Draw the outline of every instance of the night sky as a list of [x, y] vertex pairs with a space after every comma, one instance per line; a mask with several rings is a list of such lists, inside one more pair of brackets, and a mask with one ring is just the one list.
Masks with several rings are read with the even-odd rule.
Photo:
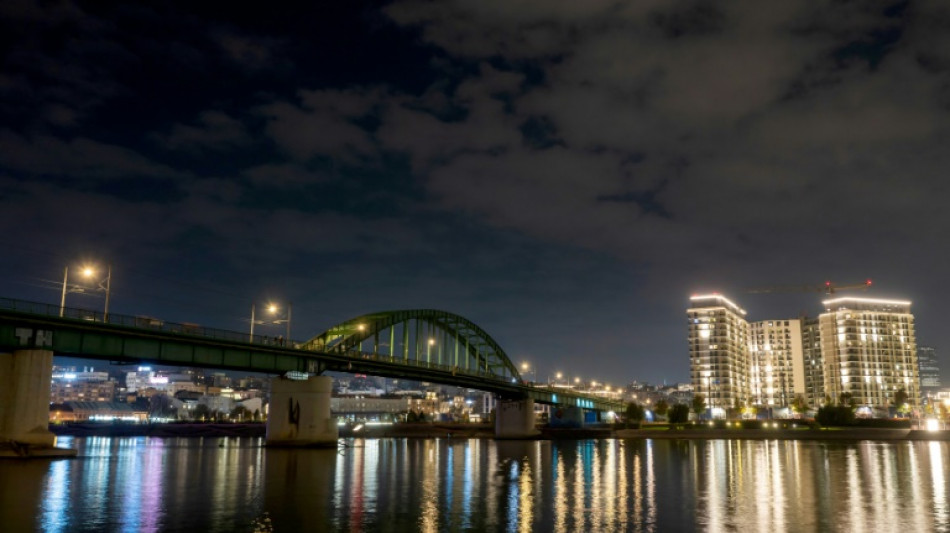
[[[950, 163], [950, 4], [939, 0], [908, 2], [765, 2], [513, 0], [270, 3], [140, 2], [119, 3], [4, 0], [0, 10], [0, 296], [59, 304], [63, 268], [94, 260], [113, 267], [112, 312], [246, 331], [252, 302], [293, 302], [293, 337], [303, 340], [360, 313], [403, 308], [437, 308], [461, 314], [488, 330], [516, 363], [531, 361], [540, 380], [556, 371], [601, 381], [689, 381], [685, 310], [694, 291], [722, 291], [748, 310], [751, 321], [819, 314], [823, 293], [747, 294], [748, 288], [875, 280], [873, 289], [858, 296], [912, 299], [920, 344], [935, 346], [944, 362], [948, 250], [947, 172]], [[101, 307], [101, 294], [69, 294], [67, 306]]]

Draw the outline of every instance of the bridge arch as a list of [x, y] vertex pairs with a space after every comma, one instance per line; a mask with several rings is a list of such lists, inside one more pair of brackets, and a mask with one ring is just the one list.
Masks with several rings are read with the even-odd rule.
[[499, 344], [480, 327], [464, 317], [449, 312], [429, 309], [376, 312], [352, 318], [333, 327], [304, 343], [300, 348], [327, 353], [343, 355], [366, 354], [378, 358], [388, 358], [408, 364], [483, 375], [508, 382], [522, 380], [519, 372]]

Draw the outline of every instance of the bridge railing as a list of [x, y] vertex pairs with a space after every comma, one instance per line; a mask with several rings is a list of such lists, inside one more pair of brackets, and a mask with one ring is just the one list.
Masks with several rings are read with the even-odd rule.
[[55, 317], [141, 329], [200, 337], [225, 341], [246, 343], [269, 346], [299, 347], [301, 343], [275, 336], [256, 335], [252, 337], [247, 333], [201, 326], [193, 323], [182, 323], [170, 322], [154, 317], [138, 315], [138, 316], [109, 313], [107, 317], [102, 311], [79, 308], [61, 307], [57, 305], [48, 304], [5, 298], [0, 298], [0, 309], [22, 313], [51, 317]]
[[[98, 323], [219, 340], [295, 349], [306, 351], [302, 341], [295, 341], [276, 336], [256, 335], [252, 337], [247, 333], [201, 326], [197, 324], [168, 322], [158, 318], [140, 315], [136, 316], [111, 313], [107, 316], [101, 311], [81, 308], [62, 307], [55, 305], [0, 297], [0, 309], [35, 315], [63, 318]], [[405, 364], [409, 366], [422, 367], [504, 381], [508, 378], [494, 374], [486, 370], [459, 367], [413, 359], [407, 359], [369, 352], [351, 350], [344, 353], [350, 357], [368, 359]]]
[[[272, 336], [256, 335], [252, 337], [247, 333], [201, 326], [197, 324], [168, 322], [154, 317], [126, 315], [111, 313], [106, 317], [102, 311], [78, 308], [61, 307], [56, 305], [5, 298], [0, 298], [0, 309], [19, 313], [76, 320], [170, 333], [225, 341], [286, 348], [308, 351], [303, 348], [304, 343]], [[460, 374], [512, 384], [512, 376], [499, 375], [480, 368], [476, 369], [415, 359], [407, 359], [397, 356], [348, 349], [343, 355], [356, 359], [363, 359], [402, 364], [407, 366], [432, 369], [454, 374]], [[584, 396], [572, 391], [554, 391], [556, 392]], [[542, 385], [532, 384], [535, 388], [544, 389]]]
[[433, 369], [455, 374], [462, 374], [491, 379], [507, 383], [511, 383], [511, 378], [494, 374], [486, 370], [467, 368], [459, 366], [426, 361], [414, 359], [407, 359], [399, 356], [354, 350], [347, 350], [344, 355], [353, 358], [403, 364], [409, 366]]

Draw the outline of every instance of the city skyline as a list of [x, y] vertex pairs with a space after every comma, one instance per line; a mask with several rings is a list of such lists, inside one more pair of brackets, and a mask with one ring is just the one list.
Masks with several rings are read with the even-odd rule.
[[[874, 283], [867, 296], [913, 300], [919, 343], [941, 350], [944, 243], [948, 124], [948, 8], [936, 2], [713, 4], [698, 2], [431, 3], [406, 0], [351, 4], [288, 3], [270, 7], [265, 18], [256, 6], [214, 6], [160, 2], [113, 5], [21, 0], [0, 5], [4, 33], [0, 149], [1, 296], [58, 304], [66, 267], [75, 275], [86, 261], [98, 264], [100, 282], [111, 264], [109, 312], [240, 331], [249, 330], [252, 306], [293, 304], [292, 337], [307, 339], [351, 317], [391, 309], [442, 309], [467, 317], [490, 333], [517, 363], [528, 361], [539, 371], [604, 380], [683, 381], [690, 373], [683, 315], [690, 294], [715, 291], [729, 295], [758, 317], [820, 315], [822, 294], [751, 294], [759, 286]], [[103, 291], [65, 294], [67, 305], [104, 308]], [[283, 325], [262, 326], [284, 336]]]

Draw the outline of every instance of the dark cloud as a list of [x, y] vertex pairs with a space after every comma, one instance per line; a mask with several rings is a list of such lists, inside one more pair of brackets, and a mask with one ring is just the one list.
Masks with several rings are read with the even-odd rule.
[[[8, 2], [0, 10], [6, 32], [0, 81], [0, 187], [4, 200], [0, 220], [19, 231], [7, 244], [25, 252], [0, 264], [5, 279], [73, 260], [88, 249], [112, 258], [128, 281], [128, 313], [198, 314], [192, 321], [240, 324], [241, 309], [264, 293], [294, 299], [303, 332], [377, 308], [444, 307], [474, 318], [516, 355], [562, 371], [633, 379], [687, 379], [682, 314], [689, 291], [720, 289], [747, 305], [755, 319], [820, 312], [820, 294], [806, 299], [746, 296], [744, 287], [874, 278], [880, 295], [915, 299], [922, 342], [937, 342], [938, 271], [947, 260], [942, 241], [950, 220], [944, 207], [950, 96], [950, 9], [941, 2], [733, 2], [677, 1], [433, 2], [410, 0], [363, 6], [275, 6], [267, 18], [239, 6], [227, 11], [187, 4], [147, 3], [132, 5]], [[12, 296], [50, 297], [10, 285]]]

